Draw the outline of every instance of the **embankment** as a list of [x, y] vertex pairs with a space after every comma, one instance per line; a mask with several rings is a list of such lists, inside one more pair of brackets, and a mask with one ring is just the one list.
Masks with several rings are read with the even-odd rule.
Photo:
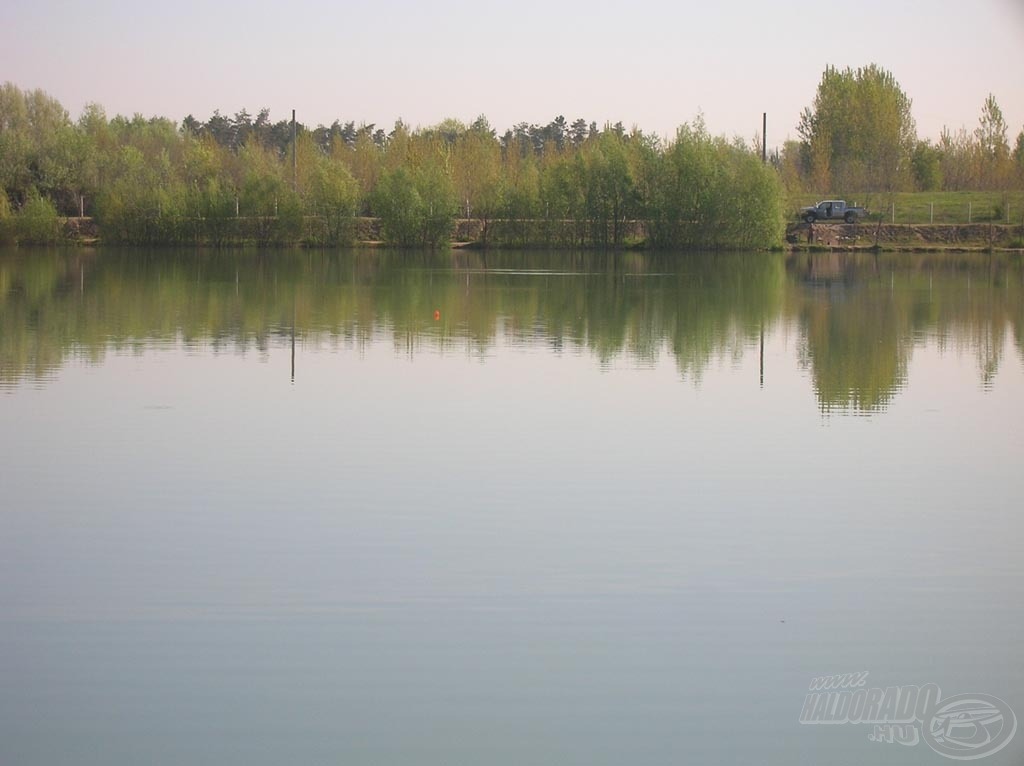
[[958, 251], [1000, 249], [1019, 249], [1024, 247], [1024, 230], [1023, 226], [984, 223], [951, 225], [947, 224], [900, 224], [862, 223], [856, 224], [794, 223], [787, 226], [786, 239], [791, 249], [822, 248], [853, 251], [877, 249], [897, 251], [934, 251], [943, 250]]
[[[842, 251], [877, 250], [918, 252], [992, 250], [1024, 250], [1024, 226], [986, 223], [964, 224], [933, 224], [811, 223], [790, 223], [786, 228], [786, 243], [790, 250], [823, 249]], [[567, 221], [499, 220], [484, 222], [474, 219], [461, 219], [454, 222], [452, 242], [473, 246], [538, 247], [575, 248], [595, 239], [595, 233], [588, 229], [588, 224]], [[63, 232], [66, 240], [87, 244], [102, 241], [102, 233], [92, 218], [65, 218]], [[382, 240], [380, 220], [375, 218], [357, 218], [354, 223], [354, 239], [361, 244]], [[620, 240], [642, 247], [647, 235], [642, 221], [629, 221], [619, 233]], [[251, 240], [240, 233], [236, 238], [240, 244]]]

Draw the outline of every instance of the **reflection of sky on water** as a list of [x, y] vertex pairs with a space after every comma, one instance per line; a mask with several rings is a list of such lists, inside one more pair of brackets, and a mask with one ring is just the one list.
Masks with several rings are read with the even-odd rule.
[[[23, 360], [0, 395], [0, 518], [0, 761], [15, 763], [551, 763], [925, 763], [932, 751], [871, 743], [864, 728], [800, 726], [797, 721], [811, 677], [869, 669], [871, 685], [939, 683], [946, 695], [971, 691], [999, 695], [1023, 713], [1020, 521], [1023, 366], [1014, 343], [1020, 293], [1002, 303], [961, 301], [957, 277], [943, 275], [935, 315], [919, 315], [920, 277], [847, 286], [843, 304], [780, 269], [775, 284], [699, 270], [692, 279], [603, 279], [585, 289], [537, 275], [477, 285], [460, 274], [414, 274], [379, 263], [366, 279], [309, 281], [277, 268], [238, 290], [260, 298], [235, 303], [233, 277], [188, 283], [160, 270], [161, 289], [110, 272], [79, 300], [44, 279], [18, 278], [36, 313], [5, 293], [3, 358]], [[885, 391], [857, 365], [880, 310], [897, 326], [878, 346], [899, 351], [904, 366], [890, 394], [859, 418], [831, 408], [822, 391]], [[981, 338], [996, 338], [998, 367], [983, 386], [976, 352]], [[352, 263], [303, 258], [327, 270]], [[11, 330], [10, 317], [26, 317], [31, 327]], [[1020, 760], [1017, 741], [998, 755]]]

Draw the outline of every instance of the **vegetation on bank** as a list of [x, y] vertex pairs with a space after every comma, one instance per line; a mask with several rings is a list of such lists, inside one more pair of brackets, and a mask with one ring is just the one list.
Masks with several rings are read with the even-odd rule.
[[[798, 204], [831, 197], [857, 199], [882, 216], [896, 204], [896, 219], [924, 223], [919, 204], [900, 197], [917, 190], [940, 196], [937, 215], [931, 198], [928, 218], [937, 222], [1014, 219], [1019, 190], [1024, 188], [1024, 129], [1011, 149], [1008, 128], [993, 94], [985, 100], [977, 129], [944, 134], [937, 145], [918, 139], [909, 100], [891, 73], [873, 64], [856, 70], [828, 67], [797, 128], [801, 140], [788, 142], [763, 164], [759, 138], [750, 144], [711, 135], [700, 118], [681, 127], [671, 141], [621, 126], [555, 119], [544, 126], [521, 123], [499, 135], [482, 116], [468, 126], [454, 119], [416, 130], [399, 121], [392, 130], [335, 121], [330, 127], [272, 122], [268, 112], [214, 115], [204, 122], [189, 115], [179, 124], [165, 118], [107, 117], [100, 105], [89, 105], [75, 122], [58, 102], [40, 90], [24, 92], [6, 82], [0, 94], [0, 241], [49, 242], [61, 236], [57, 218], [85, 213], [96, 220], [104, 242], [223, 245], [232, 243], [342, 245], [355, 241], [358, 217], [379, 217], [384, 239], [405, 246], [436, 247], [450, 238], [456, 218], [470, 220], [479, 245], [614, 249], [641, 243], [650, 249], [766, 248], [781, 244], [784, 224]], [[973, 207], [940, 198], [964, 189], [1002, 195]]]
[[386, 240], [406, 246], [438, 246], [450, 237], [456, 216], [477, 221], [483, 245], [541, 245], [576, 248], [628, 246], [632, 221], [649, 222], [649, 248], [769, 247], [781, 243], [783, 226], [781, 189], [777, 175], [750, 146], [710, 135], [700, 120], [683, 126], [670, 142], [618, 125], [568, 124], [560, 117], [543, 129], [522, 125], [499, 138], [483, 116], [468, 126], [453, 120], [415, 131], [399, 121], [387, 135], [371, 126], [349, 131], [339, 125], [312, 131], [296, 124], [294, 142], [288, 123], [271, 124], [265, 111], [254, 121], [243, 111], [230, 120], [216, 115], [204, 124], [188, 117], [181, 127], [164, 118], [109, 118], [94, 104], [74, 123], [60, 104], [40, 91], [24, 93], [9, 83], [0, 89], [0, 183], [19, 215], [7, 217], [6, 234], [28, 242], [47, 238], [41, 225], [29, 229], [21, 219], [39, 199], [48, 202], [54, 215], [76, 215], [83, 209], [97, 220], [104, 242], [220, 245], [228, 243], [339, 245], [353, 241], [356, 216], [380, 217]]
[[940, 192], [1024, 190], [1024, 126], [1011, 146], [1010, 130], [993, 93], [984, 99], [976, 129], [944, 129], [937, 143], [919, 138], [911, 112], [912, 101], [890, 72], [874, 64], [856, 69], [827, 67], [818, 86], [813, 104], [804, 110], [797, 130], [800, 140], [790, 140], [771, 156], [791, 196], [807, 192], [820, 198], [871, 193], [878, 195], [917, 191]]

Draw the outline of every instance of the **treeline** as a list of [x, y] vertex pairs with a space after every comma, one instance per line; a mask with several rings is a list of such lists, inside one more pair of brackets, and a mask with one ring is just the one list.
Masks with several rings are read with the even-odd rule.
[[653, 248], [769, 247], [782, 241], [782, 192], [775, 172], [749, 146], [710, 135], [701, 121], [684, 125], [669, 143], [635, 129], [557, 118], [544, 127], [522, 123], [499, 136], [483, 116], [468, 125], [452, 119], [428, 128], [412, 129], [400, 121], [387, 133], [373, 125], [335, 124], [313, 129], [287, 121], [272, 122], [265, 109], [254, 120], [245, 110], [229, 118], [216, 113], [203, 123], [190, 116], [179, 125], [165, 118], [107, 117], [101, 106], [89, 105], [76, 123], [58, 102], [41, 91], [23, 92], [9, 82], [0, 88], [0, 215], [8, 235], [35, 242], [56, 236], [57, 216], [94, 215], [104, 241], [146, 244], [253, 242], [262, 245], [299, 241], [316, 246], [351, 243], [359, 216], [380, 218], [386, 240], [402, 246], [438, 246], [450, 237], [456, 218], [472, 219], [484, 245], [541, 245], [577, 248], [618, 248], [642, 237]]
[[799, 140], [788, 141], [772, 157], [789, 193], [814, 192], [868, 193], [873, 192], [1006, 190], [1024, 188], [1024, 127], [1011, 147], [1009, 128], [994, 95], [989, 95], [983, 103], [977, 127], [973, 131], [944, 129], [938, 142], [919, 138], [911, 111], [912, 102], [891, 73], [874, 64], [854, 70], [827, 67], [819, 84], [813, 105], [804, 110], [798, 128]]

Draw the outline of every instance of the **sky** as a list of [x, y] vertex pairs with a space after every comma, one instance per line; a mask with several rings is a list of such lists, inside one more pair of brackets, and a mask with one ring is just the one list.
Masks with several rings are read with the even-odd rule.
[[1011, 144], [1024, 126], [1024, 0], [834, 0], [830, 2], [649, 0], [639, 6], [603, 0], [524, 1], [498, 4], [483, 0], [375, 0], [371, 2], [296, 0], [286, 3], [191, 0], [154, 4], [123, 0], [6, 0], [0, 10], [0, 79], [24, 89], [40, 88], [58, 99], [76, 120], [87, 102], [102, 104], [108, 114], [208, 118], [215, 109], [226, 115], [269, 108], [273, 120], [290, 118], [291, 108], [306, 126], [352, 121], [390, 129], [397, 119], [425, 128], [451, 116], [468, 123], [482, 113], [500, 133], [519, 122], [545, 124], [557, 116], [623, 124], [665, 137], [701, 113], [711, 133], [754, 139], [767, 112], [769, 147], [795, 137], [801, 111], [811, 104], [826, 65], [857, 68], [874, 62], [891, 72], [912, 101], [919, 136], [937, 140], [943, 128], [974, 130], [987, 95], [994, 94], [1008, 124]]

